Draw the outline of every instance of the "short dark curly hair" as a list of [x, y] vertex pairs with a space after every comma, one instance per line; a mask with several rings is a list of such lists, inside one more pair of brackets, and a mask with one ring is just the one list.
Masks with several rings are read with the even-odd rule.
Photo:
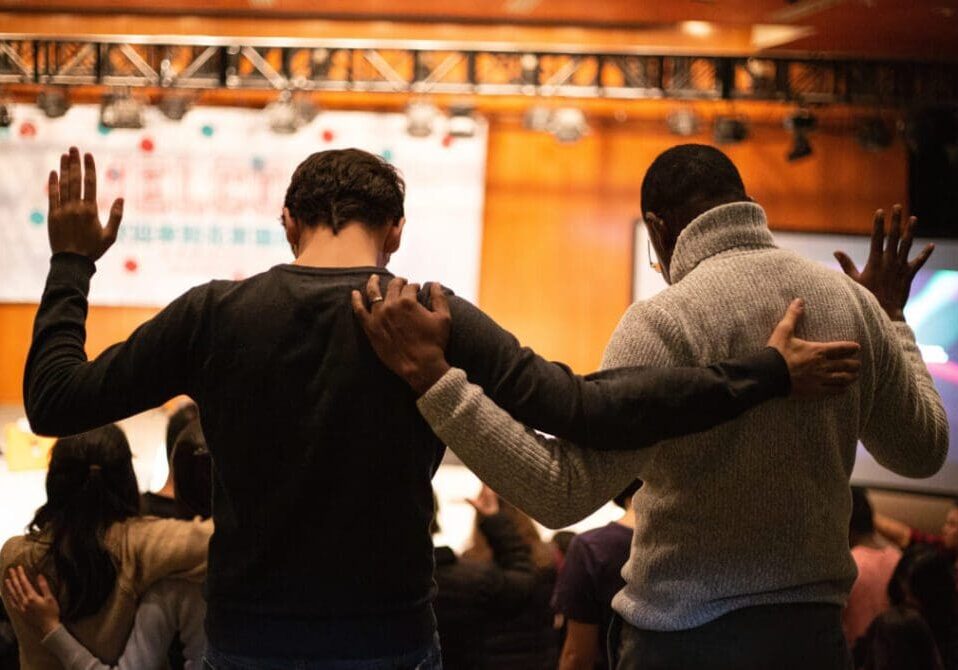
[[317, 152], [311, 155], [296, 168], [285, 196], [284, 205], [294, 219], [309, 227], [328, 226], [337, 234], [348, 221], [358, 221], [373, 228], [379, 228], [402, 219], [404, 215], [405, 184], [398, 172], [391, 164], [372, 154], [355, 148]]

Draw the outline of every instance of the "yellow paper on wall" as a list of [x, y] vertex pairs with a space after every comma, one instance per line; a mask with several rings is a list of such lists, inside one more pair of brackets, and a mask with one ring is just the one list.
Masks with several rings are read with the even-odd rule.
[[10, 471], [38, 470], [44, 470], [48, 468], [50, 456], [50, 451], [57, 439], [37, 436], [24, 427], [18, 422], [12, 422], [4, 425], [4, 453]]

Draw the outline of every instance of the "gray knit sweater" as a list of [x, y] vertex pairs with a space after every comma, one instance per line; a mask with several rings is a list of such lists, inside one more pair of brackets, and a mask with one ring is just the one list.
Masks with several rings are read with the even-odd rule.
[[515, 421], [468, 381], [463, 370], [453, 369], [419, 400], [419, 409], [438, 435], [480, 478], [547, 526], [562, 527], [594, 511], [638, 477], [646, 483], [635, 498], [637, 520], [631, 556], [622, 573], [628, 585], [614, 599], [614, 608], [634, 626], [654, 630], [680, 630], [699, 626], [733, 610], [751, 605], [806, 602], [843, 603], [856, 574], [847, 539], [850, 510], [849, 480], [859, 438], [878, 462], [900, 475], [927, 478], [942, 466], [948, 449], [948, 427], [944, 410], [907, 325], [890, 321], [871, 294], [841, 274], [774, 246], [762, 209], [753, 203], [737, 203], [714, 208], [697, 219], [680, 235], [671, 265], [672, 287], [627, 311], [607, 348], [603, 367], [701, 365], [761, 349], [792, 298], [803, 297], [808, 308], [798, 335], [814, 340], [849, 339], [862, 343], [861, 381], [841, 396], [814, 400], [773, 400], [716, 429], [635, 452], [590, 451], [564, 441], [545, 438]]

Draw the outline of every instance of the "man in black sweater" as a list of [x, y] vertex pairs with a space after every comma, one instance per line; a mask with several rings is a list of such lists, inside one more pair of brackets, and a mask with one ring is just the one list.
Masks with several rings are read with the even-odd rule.
[[[351, 311], [350, 290], [362, 288], [371, 274], [390, 278], [383, 266], [399, 245], [404, 223], [402, 180], [388, 163], [359, 150], [326, 151], [310, 156], [296, 169], [285, 197], [283, 223], [295, 260], [243, 281], [215, 281], [188, 291], [123, 341], [89, 362], [84, 351], [88, 288], [96, 263], [117, 237], [123, 201], [114, 202], [106, 228], [98, 223], [95, 162], [72, 147], [49, 180], [51, 267], [37, 316], [24, 381], [25, 408], [35, 432], [67, 436], [150, 409], [181, 393], [195, 399], [215, 465], [214, 522], [207, 577], [209, 658], [211, 667], [289, 667], [296, 662], [333, 662], [339, 668], [440, 667], [432, 599], [434, 595], [430, 482], [445, 449], [421, 417], [408, 384], [382, 366]], [[795, 312], [776, 330], [768, 348], [748, 358], [703, 368], [615, 370], [583, 378], [532, 353], [470, 303], [451, 297], [454, 325], [446, 355], [450, 363], [477, 372], [474, 381], [519, 420], [585, 445], [607, 448], [647, 446], [663, 439], [711, 428], [770, 398], [796, 393], [832, 392], [855, 379], [854, 345], [808, 343], [794, 338]], [[381, 500], [390, 501], [390, 514], [382, 515]]]

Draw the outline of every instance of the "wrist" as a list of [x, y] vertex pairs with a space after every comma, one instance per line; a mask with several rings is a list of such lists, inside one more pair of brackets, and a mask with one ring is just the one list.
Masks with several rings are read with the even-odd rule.
[[58, 629], [62, 625], [59, 619], [54, 619], [50, 620], [45, 620], [41, 622], [40, 629], [41, 634], [44, 638], [50, 635]]
[[450, 367], [444, 356], [440, 356], [412, 366], [402, 376], [419, 398], [423, 395], [449, 371]]

